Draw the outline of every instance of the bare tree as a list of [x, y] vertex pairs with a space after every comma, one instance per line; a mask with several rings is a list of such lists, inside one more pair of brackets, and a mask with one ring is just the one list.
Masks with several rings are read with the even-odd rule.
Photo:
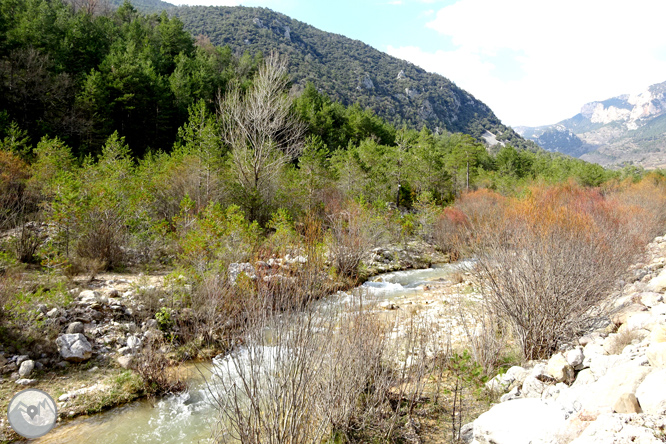
[[302, 152], [305, 126], [292, 112], [292, 98], [286, 92], [289, 81], [287, 75], [287, 62], [273, 52], [266, 60], [256, 75], [252, 85], [247, 91], [243, 91], [239, 85], [234, 85], [225, 96], [218, 99], [219, 109], [219, 116], [223, 138], [230, 148], [236, 176], [242, 191], [242, 201], [249, 211], [250, 218], [255, 220], [261, 217], [260, 211], [263, 205], [270, 202], [273, 196], [275, 180], [282, 170], [283, 166]]

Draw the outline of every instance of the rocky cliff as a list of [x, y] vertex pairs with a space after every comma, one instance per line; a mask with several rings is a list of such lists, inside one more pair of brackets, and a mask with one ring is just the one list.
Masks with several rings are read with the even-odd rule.
[[623, 95], [606, 100], [585, 104], [576, 116], [553, 125], [538, 127], [515, 127], [516, 131], [524, 137], [534, 141], [542, 147], [551, 151], [557, 151], [604, 165], [615, 165], [634, 164], [652, 168], [666, 166], [666, 82], [653, 85], [640, 93]]

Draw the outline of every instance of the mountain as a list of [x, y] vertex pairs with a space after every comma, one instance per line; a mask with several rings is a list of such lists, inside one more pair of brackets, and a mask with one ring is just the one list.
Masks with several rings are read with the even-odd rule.
[[260, 51], [266, 54], [274, 50], [288, 56], [294, 91], [302, 90], [309, 81], [333, 99], [348, 105], [357, 103], [364, 108], [371, 108], [379, 115], [395, 125], [419, 128], [426, 124], [433, 131], [443, 130], [467, 133], [491, 145], [501, 146], [509, 142], [517, 148], [537, 149], [536, 145], [526, 141], [510, 128], [502, 124], [489, 107], [442, 76], [428, 72], [410, 63], [385, 54], [359, 41], [324, 31], [266, 8], [234, 7], [210, 7], [196, 6], [170, 9], [169, 13], [178, 17], [194, 36], [206, 36], [216, 45], [227, 45], [240, 54], [247, 52], [253, 54]]
[[553, 125], [537, 127], [516, 127], [515, 130], [524, 137], [534, 141], [543, 148], [552, 151], [557, 151], [607, 166], [616, 166], [630, 164], [640, 165], [649, 168], [666, 168], [666, 82], [650, 86], [647, 90], [634, 94], [626, 94], [602, 101], [585, 104], [576, 116]]
[[[131, 0], [130, 3], [139, 11], [146, 14], [157, 13], [175, 7], [175, 5], [170, 3], [165, 2], [161, 0]], [[117, 8], [121, 6], [125, 0], [109, 0], [109, 5], [113, 8]]]

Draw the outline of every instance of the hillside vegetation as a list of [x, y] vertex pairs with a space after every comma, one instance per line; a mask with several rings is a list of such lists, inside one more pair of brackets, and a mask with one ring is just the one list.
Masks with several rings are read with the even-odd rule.
[[[402, 442], [418, 433], [415, 420], [427, 417], [451, 425], [452, 439], [460, 437], [463, 414], [489, 374], [507, 362], [544, 357], [590, 325], [588, 315], [651, 237], [665, 230], [666, 179], [662, 173], [630, 168], [614, 171], [555, 153], [519, 149], [509, 144], [490, 150], [471, 134], [394, 124], [359, 104], [345, 105], [309, 81], [298, 96], [290, 94], [293, 64], [280, 52], [237, 54], [185, 33], [182, 22], [165, 14], [145, 16], [126, 3], [113, 13], [96, 15], [52, 0], [18, 0], [0, 5], [0, 113], [0, 366], [4, 378], [55, 379], [75, 366], [123, 367], [122, 388], [94, 404], [69, 404], [64, 412], [91, 413], [142, 394], [165, 394], [185, 388], [166, 369], [176, 361], [237, 350], [244, 343], [250, 354], [229, 353], [227, 371], [250, 358], [258, 364], [239, 376], [248, 383], [224, 389], [223, 425], [247, 442], [311, 442], [316, 438], [330, 442]], [[459, 278], [458, 292], [484, 292], [482, 304], [462, 350], [452, 350], [433, 326], [404, 309], [406, 327], [398, 343], [389, 324], [375, 321], [366, 305], [350, 301], [350, 310], [317, 318], [311, 301], [356, 285], [381, 270], [428, 266], [435, 253], [439, 261], [473, 255], [474, 282]], [[70, 337], [89, 346], [86, 354], [74, 359], [62, 352], [64, 340]], [[268, 377], [262, 363], [269, 345], [280, 352]], [[95, 279], [106, 271], [131, 273], [136, 286], [123, 279]], [[159, 271], [161, 286], [152, 285], [146, 275]], [[256, 401], [257, 409], [236, 408], [248, 400]], [[15, 384], [1, 384], [8, 395]]]
[[288, 57], [295, 90], [302, 89], [311, 81], [317, 89], [346, 105], [358, 104], [363, 108], [373, 109], [377, 114], [396, 126], [406, 125], [417, 130], [425, 125], [435, 132], [449, 131], [469, 134], [479, 141], [487, 130], [495, 135], [499, 141], [507, 142], [518, 148], [536, 148], [500, 122], [489, 107], [444, 77], [430, 73], [408, 62], [392, 57], [356, 40], [323, 31], [266, 8], [228, 7], [179, 7], [168, 12], [182, 20], [186, 29], [196, 36], [205, 36], [217, 46], [228, 46], [238, 54], [260, 52], [267, 53], [276, 50]]

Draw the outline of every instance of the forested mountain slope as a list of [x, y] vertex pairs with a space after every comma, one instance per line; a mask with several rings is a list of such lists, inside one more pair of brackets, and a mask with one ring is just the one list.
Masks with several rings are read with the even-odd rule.
[[304, 23], [265, 8], [196, 6], [171, 9], [170, 13], [181, 19], [187, 29], [195, 36], [207, 36], [216, 45], [228, 45], [237, 53], [269, 52], [275, 50], [288, 56], [295, 89], [301, 89], [310, 81], [319, 89], [347, 106], [356, 103], [371, 109], [398, 127], [403, 124], [418, 129], [425, 125], [435, 131], [463, 132], [493, 144], [510, 142], [515, 146], [525, 148], [535, 146], [520, 137], [511, 129], [502, 124], [489, 107], [442, 76], [430, 73], [410, 63], [387, 55], [361, 42], [339, 35], [322, 31]]

